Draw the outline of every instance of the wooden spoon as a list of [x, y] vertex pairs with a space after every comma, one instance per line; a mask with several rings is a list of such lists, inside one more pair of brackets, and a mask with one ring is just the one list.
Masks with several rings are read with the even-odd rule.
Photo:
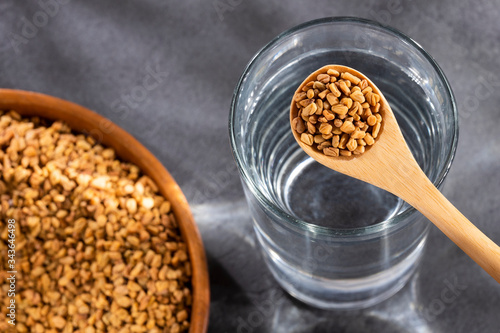
[[[417, 209], [432, 222], [448, 237], [497, 281], [500, 283], [500, 247], [485, 235], [455, 208], [439, 191], [427, 177], [415, 160], [406, 143], [392, 111], [387, 101], [380, 90], [363, 74], [351, 68], [338, 65], [328, 65], [311, 74], [300, 86], [296, 92], [300, 92], [304, 85], [329, 69], [333, 69], [341, 73], [346, 72], [368, 81], [374, 92], [380, 95], [380, 113], [383, 118], [382, 126], [375, 144], [359, 155], [331, 157], [325, 155], [314, 147], [301, 142], [300, 135], [292, 128], [293, 135], [298, 143], [306, 153], [320, 163], [336, 171], [361, 180], [383, 189], [401, 198]], [[290, 108], [290, 123], [297, 115], [298, 110], [294, 100]]]

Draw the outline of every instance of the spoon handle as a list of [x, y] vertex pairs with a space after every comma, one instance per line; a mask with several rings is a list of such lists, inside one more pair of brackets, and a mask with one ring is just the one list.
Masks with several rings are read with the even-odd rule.
[[400, 194], [402, 198], [418, 210], [432, 222], [448, 237], [500, 284], [500, 247], [496, 244], [467, 219], [460, 211], [451, 204], [448, 200], [431, 182], [422, 172], [423, 177], [418, 177], [411, 180], [406, 180], [408, 190]]

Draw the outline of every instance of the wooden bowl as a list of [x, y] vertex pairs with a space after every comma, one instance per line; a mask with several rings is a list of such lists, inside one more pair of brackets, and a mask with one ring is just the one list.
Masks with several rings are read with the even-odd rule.
[[61, 99], [38, 93], [18, 90], [0, 89], [0, 110], [14, 110], [25, 116], [36, 116], [52, 120], [60, 120], [65, 122], [75, 131], [89, 135], [105, 145], [114, 148], [117, 154], [121, 159], [135, 164], [158, 185], [161, 194], [171, 202], [173, 211], [178, 221], [183, 238], [187, 245], [192, 268], [192, 286], [193, 302], [189, 333], [203, 333], [207, 331], [209, 311], [209, 281], [205, 254], [200, 234], [190, 211], [187, 201], [180, 188], [166, 169], [147, 149], [128, 133], [107, 119], [90, 110], [78, 105]]

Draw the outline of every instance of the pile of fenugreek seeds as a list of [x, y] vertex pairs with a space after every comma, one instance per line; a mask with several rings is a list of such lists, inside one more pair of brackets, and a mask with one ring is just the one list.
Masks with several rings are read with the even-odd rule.
[[37, 118], [25, 119], [13, 111], [0, 113], [0, 189], [1, 207], [0, 230], [0, 304], [1, 310], [0, 331], [5, 332], [13, 326], [7, 324], [8, 289], [7, 272], [8, 219], [16, 219], [16, 278], [15, 289], [16, 320], [15, 331], [36, 333], [61, 332], [184, 332], [188, 330], [191, 304], [191, 269], [186, 246], [183, 241], [169, 202], [159, 194], [157, 186], [134, 165], [117, 159], [113, 150], [102, 146], [89, 136], [73, 134], [68, 126], [60, 122], [49, 123]]
[[306, 83], [299, 92], [295, 94], [294, 99], [297, 109], [297, 114], [292, 121], [292, 127], [300, 136], [300, 140], [306, 144], [314, 147], [328, 156], [348, 156], [361, 154], [365, 152], [365, 146], [370, 146], [374, 144], [381, 127], [382, 117], [380, 113], [380, 96], [374, 92], [367, 82], [347, 72], [341, 73], [333, 69], [325, 69], [325, 72], [317, 75], [316, 79]]

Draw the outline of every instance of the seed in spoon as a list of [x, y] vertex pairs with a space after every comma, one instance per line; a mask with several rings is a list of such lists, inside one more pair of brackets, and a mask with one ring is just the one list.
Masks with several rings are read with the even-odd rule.
[[[317, 72], [315, 76], [303, 82], [294, 95], [295, 107], [293, 111], [292, 129], [301, 137], [301, 141], [332, 157], [358, 155], [362, 154], [371, 146], [375, 144], [381, 130], [382, 116], [380, 112], [380, 98], [368, 81], [348, 72], [339, 72], [326, 66]], [[319, 132], [322, 136], [312, 136]], [[304, 133], [306, 129], [308, 133]]]

